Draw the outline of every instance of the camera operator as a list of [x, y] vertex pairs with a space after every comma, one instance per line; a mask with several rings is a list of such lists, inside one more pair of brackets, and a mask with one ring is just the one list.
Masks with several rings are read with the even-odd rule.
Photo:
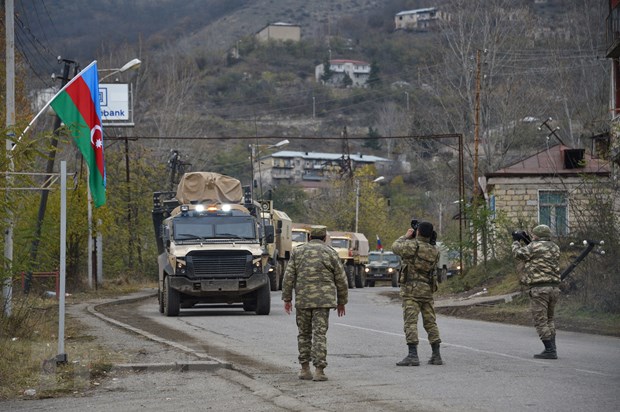
[[418, 314], [422, 313], [423, 326], [427, 333], [429, 342], [432, 348], [432, 355], [428, 363], [435, 365], [443, 365], [440, 353], [440, 338], [435, 316], [433, 294], [437, 289], [437, 280], [435, 273], [439, 252], [431, 242], [432, 238], [437, 237], [430, 222], [422, 222], [418, 224], [417, 220], [413, 220], [406, 234], [395, 241], [392, 246], [393, 252], [401, 257], [403, 262], [399, 279], [404, 321], [404, 330], [408, 347], [408, 355], [396, 365], [400, 366], [419, 366], [417, 347], [419, 341], [417, 327]]
[[523, 232], [513, 232], [512, 254], [516, 259], [524, 262], [524, 269], [519, 282], [529, 289], [528, 293], [530, 297], [530, 308], [537, 332], [545, 347], [544, 351], [539, 354], [534, 355], [534, 358], [545, 359], [557, 359], [557, 353], [555, 339], [554, 311], [560, 294], [559, 286], [560, 282], [559, 262], [560, 252], [558, 245], [551, 240], [551, 229], [546, 225], [538, 225], [533, 229], [530, 244], [523, 236]]

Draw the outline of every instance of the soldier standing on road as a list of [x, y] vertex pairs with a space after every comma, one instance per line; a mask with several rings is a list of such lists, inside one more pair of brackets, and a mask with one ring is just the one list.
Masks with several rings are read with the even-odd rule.
[[443, 365], [440, 353], [440, 338], [435, 316], [433, 294], [437, 289], [437, 280], [434, 274], [439, 257], [439, 253], [434, 246], [430, 244], [430, 239], [433, 234], [433, 225], [428, 222], [421, 222], [417, 227], [417, 231], [411, 228], [392, 244], [392, 251], [403, 259], [403, 265], [400, 278], [400, 293], [402, 300], [404, 323], [404, 330], [408, 347], [408, 355], [396, 365], [400, 366], [419, 366], [417, 347], [419, 341], [417, 327], [418, 315], [422, 313], [423, 326], [427, 333], [432, 349], [432, 355], [428, 363], [435, 365]]
[[[282, 297], [285, 312], [289, 315], [292, 311], [292, 292], [295, 291], [296, 322], [298, 327], [298, 339], [299, 361], [302, 367], [298, 377], [304, 380], [327, 381], [324, 370], [327, 365], [327, 344], [326, 337], [330, 309], [336, 308], [339, 317], [345, 315], [345, 308], [348, 298], [348, 286], [346, 276], [337, 252], [325, 243], [326, 235], [326, 226], [312, 226], [310, 230], [310, 242], [300, 245], [293, 249], [283, 280]], [[311, 360], [315, 368], [314, 376], [311, 374], [309, 364]]]
[[532, 232], [532, 242], [526, 245], [522, 245], [518, 237], [513, 236], [512, 252], [515, 259], [525, 262], [523, 273], [520, 279], [520, 283], [529, 289], [528, 293], [530, 297], [530, 308], [537, 332], [544, 345], [545, 349], [539, 354], [535, 354], [533, 358], [546, 359], [557, 359], [557, 353], [555, 339], [554, 311], [560, 294], [559, 286], [560, 282], [559, 262], [560, 252], [558, 245], [551, 241], [551, 229], [546, 225], [537, 225]]

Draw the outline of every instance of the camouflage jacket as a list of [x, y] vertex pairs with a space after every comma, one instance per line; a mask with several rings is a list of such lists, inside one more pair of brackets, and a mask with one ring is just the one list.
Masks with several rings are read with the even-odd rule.
[[335, 308], [337, 304], [346, 304], [348, 300], [348, 286], [344, 269], [336, 251], [322, 241], [314, 239], [307, 243], [297, 246], [293, 250], [284, 275], [282, 290], [282, 300], [287, 301], [292, 300], [292, 292], [295, 291], [295, 307], [300, 309], [317, 308]]
[[530, 286], [538, 284], [560, 284], [559, 262], [560, 254], [560, 249], [553, 241], [541, 240], [539, 241], [533, 241], [527, 245], [523, 246], [517, 241], [513, 242], [512, 247], [512, 251], [513, 255], [516, 259], [524, 262], [524, 270], [519, 282], [526, 286]]
[[403, 259], [402, 273], [400, 281], [401, 285], [400, 293], [402, 297], [411, 297], [423, 299], [432, 299], [433, 294], [437, 287], [436, 280], [434, 274], [439, 256], [439, 252], [434, 246], [429, 243], [429, 239], [422, 237], [411, 239], [402, 236], [393, 243], [392, 248], [393, 252], [398, 255]]

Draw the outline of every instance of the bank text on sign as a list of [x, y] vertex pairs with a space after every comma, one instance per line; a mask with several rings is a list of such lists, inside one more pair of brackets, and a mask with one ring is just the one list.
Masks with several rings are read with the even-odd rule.
[[102, 120], [104, 123], [130, 121], [129, 104], [129, 91], [128, 84], [100, 84], [99, 88], [100, 104]]

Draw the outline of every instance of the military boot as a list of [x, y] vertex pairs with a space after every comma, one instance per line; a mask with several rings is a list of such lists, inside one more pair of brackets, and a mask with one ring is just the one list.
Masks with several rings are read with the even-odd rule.
[[309, 362], [305, 362], [301, 364], [301, 369], [298, 376], [300, 380], [312, 380], [313, 378], [312, 374], [310, 370]]
[[544, 344], [545, 348], [540, 354], [536, 354], [535, 353], [534, 358], [541, 359], [557, 359], [557, 353], [554, 347], [553, 347], [551, 339], [547, 340], [542, 340], [543, 344]]
[[443, 361], [442, 361], [440, 353], [440, 344], [438, 341], [437, 343], [433, 343], [431, 344], [432, 350], [432, 355], [428, 362], [428, 364], [437, 365], [443, 365]]
[[551, 344], [553, 349], [556, 353], [556, 357], [557, 356], [556, 339], [556, 334], [552, 335], [550, 341], [551, 339]]
[[326, 375], [324, 373], [324, 367], [317, 367], [316, 366], [314, 375], [312, 379], [314, 381], [327, 381], [328, 379]]
[[409, 350], [408, 354], [404, 359], [399, 362], [396, 363], [397, 366], [419, 366], [420, 364], [417, 352], [417, 345], [415, 344], [408, 344], [408, 348]]

